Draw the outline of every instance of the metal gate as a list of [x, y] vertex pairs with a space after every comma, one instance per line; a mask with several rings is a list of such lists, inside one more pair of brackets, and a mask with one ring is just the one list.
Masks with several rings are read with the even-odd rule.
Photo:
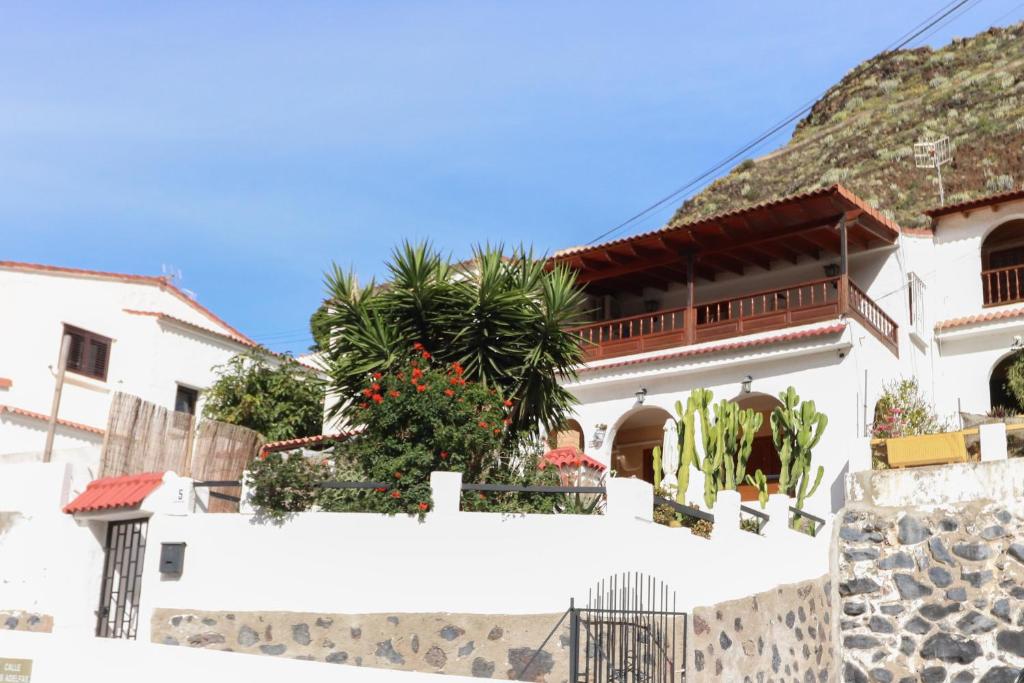
[[685, 679], [685, 663], [686, 613], [676, 612], [676, 594], [661, 581], [638, 573], [627, 573], [602, 581], [589, 593], [587, 607], [571, 607], [569, 683], [682, 683]]
[[105, 549], [105, 557], [97, 624], [96, 635], [100, 637], [135, 639], [136, 635], [147, 527], [147, 519], [108, 522]]

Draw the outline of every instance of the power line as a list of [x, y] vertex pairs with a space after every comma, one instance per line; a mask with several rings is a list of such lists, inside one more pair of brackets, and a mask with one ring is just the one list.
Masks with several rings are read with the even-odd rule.
[[[829, 90], [826, 90], [754, 139], [668, 195], [617, 225], [597, 236], [585, 244], [591, 245], [603, 240], [683, 195], [694, 186], [713, 175], [773, 136], [810, 111], [814, 105]], [[892, 45], [884, 49], [883, 53], [901, 49], [965, 5], [971, 2], [978, 3], [982, 0], [953, 0], [902, 36]]]

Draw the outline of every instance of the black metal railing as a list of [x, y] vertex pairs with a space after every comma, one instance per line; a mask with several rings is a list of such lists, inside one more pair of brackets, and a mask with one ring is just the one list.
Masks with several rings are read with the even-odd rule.
[[235, 503], [240, 503], [241, 499], [240, 497], [211, 490], [214, 488], [240, 488], [242, 485], [241, 481], [233, 480], [213, 480], [211, 481], [197, 481], [192, 483], [194, 488], [207, 488], [212, 489], [208, 492], [210, 497]]
[[760, 535], [770, 519], [769, 515], [755, 508], [740, 504], [740, 511], [754, 518], [756, 526], [756, 530], [745, 529], [742, 525], [742, 517], [741, 520], [741, 528]]
[[502, 484], [480, 484], [464, 483], [460, 489], [465, 492], [502, 492], [525, 493], [560, 494], [606, 494], [606, 487], [602, 486], [545, 486], [541, 485], [531, 486], [526, 486]]
[[[791, 506], [788, 510], [793, 514], [794, 520], [793, 527], [800, 531], [805, 531], [815, 538], [826, 523], [826, 520]], [[805, 530], [802, 519], [811, 522], [811, 526], [809, 530]]]
[[703, 511], [693, 507], [684, 505], [670, 499], [658, 496], [655, 496], [654, 501], [655, 505], [665, 505], [671, 508], [676, 512], [685, 516], [713, 524], [715, 520], [713, 513]]

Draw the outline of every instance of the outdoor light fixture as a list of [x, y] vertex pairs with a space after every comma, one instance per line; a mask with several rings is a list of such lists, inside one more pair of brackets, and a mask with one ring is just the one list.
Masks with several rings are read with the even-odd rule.
[[607, 429], [607, 425], [602, 423], [596, 425], [594, 433], [590, 444], [595, 448], [600, 448], [602, 445], [606, 435]]
[[642, 387], [635, 393], [636, 403], [637, 405], [641, 405], [644, 403], [646, 396], [648, 392], [646, 387]]
[[745, 394], [749, 394], [751, 390], [751, 385], [753, 379], [751, 375], [748, 375], [741, 381], [742, 391]]
[[826, 277], [835, 277], [839, 275], [840, 268], [838, 264], [834, 263], [829, 263], [824, 266], [824, 270]]

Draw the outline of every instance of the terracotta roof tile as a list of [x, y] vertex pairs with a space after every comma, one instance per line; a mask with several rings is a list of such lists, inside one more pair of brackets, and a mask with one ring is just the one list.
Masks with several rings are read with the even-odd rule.
[[[46, 422], [49, 420], [49, 416], [41, 413], [11, 406], [0, 404], [0, 414], [5, 412], [16, 415]], [[105, 432], [103, 429], [64, 419], [58, 417], [57, 422], [58, 425], [72, 429], [88, 432], [102, 436]]]
[[260, 451], [264, 453], [274, 452], [295, 449], [328, 441], [341, 441], [359, 433], [358, 431], [342, 432], [331, 435], [319, 435], [289, 439], [266, 443], [261, 447]]
[[546, 464], [551, 464], [557, 467], [567, 466], [576, 467], [582, 465], [601, 471], [606, 470], [606, 465], [587, 455], [574, 446], [568, 446], [557, 448], [549, 451], [542, 456], [542, 461], [539, 465], [539, 469], [543, 469]]
[[164, 475], [163, 471], [148, 473], [104, 478], [92, 481], [83, 492], [64, 508], [63, 512], [71, 514], [81, 512], [138, 507], [150, 493], [161, 485]]
[[998, 311], [993, 311], [986, 313], [940, 321], [934, 326], [937, 331], [967, 326], [975, 324], [1003, 320], [1007, 320], [1024, 317], [1024, 308], [1017, 308]]
[[626, 366], [692, 357], [727, 351], [749, 349], [784, 342], [843, 333], [847, 325], [844, 321], [829, 326], [809, 329], [773, 336], [694, 348], [687, 348], [677, 352], [627, 360], [601, 365], [583, 367], [578, 372], [591, 372]]
[[1006, 202], [1024, 199], [1024, 188], [1020, 189], [1008, 191], [953, 204], [926, 210], [922, 212], [932, 218], [935, 218], [953, 213], [964, 211], [995, 205]]
[[223, 326], [239, 339], [251, 344], [255, 342], [174, 285], [168, 276], [151, 276], [110, 272], [13, 261], [0, 261], [0, 268], [7, 268], [17, 270], [25, 270], [94, 278], [153, 285], [172, 294], [217, 324]]

